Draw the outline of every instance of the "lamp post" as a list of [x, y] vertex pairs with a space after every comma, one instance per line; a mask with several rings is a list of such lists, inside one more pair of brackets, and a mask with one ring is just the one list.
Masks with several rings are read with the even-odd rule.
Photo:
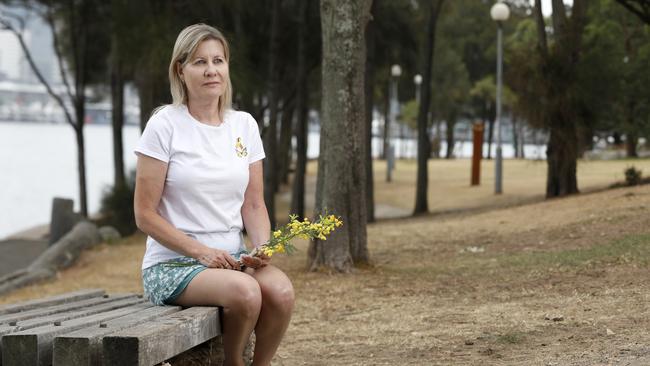
[[420, 89], [422, 81], [422, 77], [420, 74], [416, 74], [413, 79], [415, 85], [415, 89], [416, 101], [418, 104], [419, 106], [420, 100]]
[[392, 182], [392, 171], [395, 165], [395, 151], [391, 139], [391, 125], [396, 123], [399, 105], [398, 104], [397, 85], [398, 79], [401, 75], [402, 71], [399, 65], [396, 64], [391, 66], [391, 80], [389, 93], [390, 99], [390, 105], [389, 118], [386, 120], [390, 122], [386, 127], [386, 149], [387, 171], [386, 182]]
[[490, 14], [493, 20], [496, 21], [498, 27], [497, 34], [497, 79], [496, 102], [496, 143], [495, 176], [495, 194], [502, 194], [502, 168], [503, 164], [501, 134], [501, 105], [502, 83], [502, 60], [503, 56], [502, 35], [502, 23], [508, 19], [510, 11], [507, 5], [501, 2], [495, 3], [490, 10]]

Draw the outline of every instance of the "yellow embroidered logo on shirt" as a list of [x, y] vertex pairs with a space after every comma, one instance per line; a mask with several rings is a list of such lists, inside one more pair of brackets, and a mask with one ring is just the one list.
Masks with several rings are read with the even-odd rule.
[[235, 148], [237, 156], [241, 158], [241, 157], [245, 157], [248, 155], [247, 150], [247, 148], [243, 146], [241, 139], [241, 137], [238, 137], [235, 144]]

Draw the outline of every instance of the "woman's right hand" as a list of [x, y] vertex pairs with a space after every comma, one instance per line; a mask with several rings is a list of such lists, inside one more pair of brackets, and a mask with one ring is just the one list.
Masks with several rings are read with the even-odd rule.
[[196, 258], [200, 263], [209, 268], [216, 268], [231, 269], [240, 270], [240, 264], [226, 251], [218, 249], [211, 248], [207, 248]]

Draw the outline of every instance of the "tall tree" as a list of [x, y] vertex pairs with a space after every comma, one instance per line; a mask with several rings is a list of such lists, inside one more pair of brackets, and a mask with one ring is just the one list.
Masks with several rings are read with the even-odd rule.
[[580, 96], [576, 93], [578, 68], [582, 49], [582, 38], [586, 20], [587, 0], [575, 0], [570, 17], [562, 0], [553, 0], [552, 7], [553, 47], [549, 45], [545, 22], [541, 10], [541, 0], [536, 0], [534, 10], [538, 33], [539, 73], [545, 76], [542, 104], [546, 107], [540, 111], [544, 124], [548, 127], [550, 135], [547, 145], [547, 162], [548, 163], [546, 197], [555, 197], [578, 193], [578, 188], [576, 172], [578, 152], [581, 103]]
[[368, 262], [367, 238], [366, 229], [367, 222], [366, 195], [364, 92], [365, 64], [365, 28], [369, 18], [371, 0], [321, 0], [322, 36], [323, 40], [322, 83], [322, 118], [320, 151], [317, 182], [316, 210], [319, 214], [326, 210], [342, 217], [344, 224], [340, 231], [335, 232], [327, 242], [316, 240], [310, 244], [308, 267], [312, 270], [324, 267], [343, 272], [350, 271], [354, 264]]
[[111, 91], [112, 111], [111, 115], [112, 121], [113, 152], [114, 172], [114, 187], [126, 186], [126, 182], [123, 155], [123, 140], [122, 131], [124, 124], [124, 91], [126, 75], [126, 59], [127, 55], [124, 49], [124, 40], [129, 36], [125, 34], [126, 29], [119, 22], [123, 15], [121, 10], [124, 9], [124, 0], [111, 0], [111, 38], [110, 67], [109, 66]]
[[416, 196], [415, 201], [414, 214], [420, 214], [428, 212], [428, 200], [427, 196], [428, 184], [428, 162], [430, 154], [430, 149], [428, 130], [429, 118], [428, 118], [431, 101], [431, 84], [434, 52], [435, 48], [435, 34], [437, 22], [444, 0], [437, 0], [428, 5], [429, 16], [428, 18], [426, 38], [423, 56], [422, 66], [424, 70], [423, 74], [421, 96], [418, 114], [417, 126], [418, 136], [417, 171]]
[[374, 197], [374, 185], [373, 170], [372, 147], [372, 132], [373, 110], [374, 84], [374, 71], [376, 46], [375, 35], [376, 22], [373, 18], [377, 12], [377, 4], [379, 0], [374, 0], [371, 6], [371, 18], [368, 23], [365, 30], [366, 48], [366, 70], [364, 87], [365, 97], [365, 105], [366, 131], [365, 142], [366, 146], [365, 150], [366, 166], [366, 198], [367, 216], [368, 222], [375, 222]]
[[291, 213], [303, 217], [305, 214], [305, 181], [307, 162], [307, 142], [309, 89], [307, 83], [308, 78], [307, 59], [308, 15], [312, 0], [303, 0], [299, 2], [298, 13], [298, 42], [296, 80], [297, 89], [296, 112], [297, 113], [295, 134], [296, 138], [296, 165], [292, 190], [291, 209]]
[[272, 7], [271, 12], [271, 24], [269, 32], [270, 42], [269, 40], [268, 91], [269, 115], [269, 124], [265, 132], [265, 148], [266, 154], [264, 174], [265, 178], [264, 189], [265, 202], [268, 210], [272, 228], [275, 227], [276, 220], [275, 215], [275, 194], [277, 190], [278, 182], [277, 159], [277, 126], [279, 91], [279, 74], [277, 71], [279, 60], [279, 33], [280, 11], [280, 0], [271, 0]]

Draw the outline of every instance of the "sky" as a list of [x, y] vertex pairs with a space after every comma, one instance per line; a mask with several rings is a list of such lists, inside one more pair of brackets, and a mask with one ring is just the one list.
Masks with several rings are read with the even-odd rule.
[[[551, 9], [552, 11], [551, 4], [551, 0], [542, 0], [542, 11], [545, 16], [547, 16], [551, 14]], [[573, 4], [573, 0], [564, 0], [564, 3], [567, 4], [571, 5]], [[535, 2], [533, 1], [535, 0], [531, 0], [531, 3]]]

